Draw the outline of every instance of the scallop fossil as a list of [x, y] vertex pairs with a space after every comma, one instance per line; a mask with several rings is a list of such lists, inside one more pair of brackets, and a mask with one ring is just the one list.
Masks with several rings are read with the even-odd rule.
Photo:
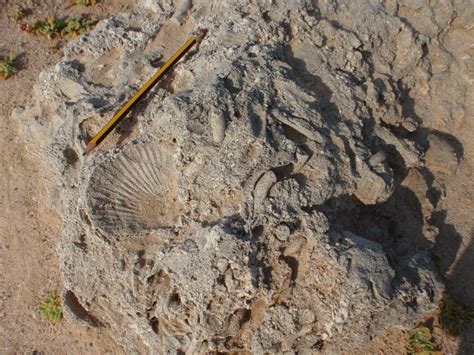
[[127, 235], [173, 226], [180, 212], [180, 205], [177, 199], [176, 188], [177, 176], [170, 149], [157, 142], [147, 142], [129, 146], [113, 160], [105, 163], [95, 169], [89, 182], [87, 196], [90, 213], [95, 226], [112, 235]]

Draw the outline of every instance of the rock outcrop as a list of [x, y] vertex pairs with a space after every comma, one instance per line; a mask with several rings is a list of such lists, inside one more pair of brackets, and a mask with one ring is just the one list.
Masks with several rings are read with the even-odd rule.
[[[65, 285], [64, 300], [66, 318], [105, 329], [129, 351], [148, 353], [229, 351], [274, 352], [315, 351], [335, 352], [359, 346], [390, 326], [410, 326], [420, 314], [433, 308], [444, 290], [428, 253], [430, 247], [365, 216], [363, 228], [354, 228], [360, 217], [349, 208], [353, 205], [399, 213], [390, 205], [405, 174], [421, 163], [421, 150], [409, 136], [422, 124], [406, 107], [406, 93], [416, 86], [419, 91], [431, 72], [424, 58], [431, 34], [414, 31], [393, 6], [374, 1], [350, 2], [323, 1], [318, 8], [312, 1], [227, 1], [219, 4], [206, 1], [183, 1], [175, 6], [168, 1], [142, 1], [131, 13], [118, 15], [99, 23], [95, 29], [67, 45], [63, 61], [42, 74], [35, 90], [37, 105], [25, 113], [39, 112], [30, 134], [45, 139], [44, 154], [54, 176], [55, 186], [50, 187], [51, 204], [64, 219], [64, 233], [59, 246]], [[83, 157], [84, 141], [100, 129], [110, 116], [156, 69], [156, 58], [167, 57], [196, 26], [208, 27], [209, 35], [129, 116], [91, 156]]]

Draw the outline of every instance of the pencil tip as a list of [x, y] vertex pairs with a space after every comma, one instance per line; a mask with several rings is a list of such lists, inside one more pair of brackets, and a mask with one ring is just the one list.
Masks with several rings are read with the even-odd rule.
[[96, 143], [95, 143], [92, 141], [88, 143], [83, 154], [84, 157], [86, 155], [96, 147]]

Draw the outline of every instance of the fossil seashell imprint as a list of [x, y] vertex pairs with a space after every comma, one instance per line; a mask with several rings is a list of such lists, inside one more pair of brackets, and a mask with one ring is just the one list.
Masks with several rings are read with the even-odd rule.
[[95, 226], [110, 234], [119, 235], [128, 235], [173, 226], [180, 212], [180, 206], [177, 199], [176, 188], [177, 175], [170, 149], [157, 142], [146, 142], [129, 146], [113, 160], [100, 165], [93, 173], [89, 182], [87, 197], [90, 213]]

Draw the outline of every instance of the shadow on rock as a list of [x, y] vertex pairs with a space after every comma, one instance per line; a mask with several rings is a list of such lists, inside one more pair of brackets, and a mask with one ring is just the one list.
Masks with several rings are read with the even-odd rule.
[[424, 265], [417, 265], [416, 256], [421, 252], [429, 250], [431, 244], [423, 237], [423, 226], [424, 220], [421, 205], [415, 193], [406, 187], [399, 185], [389, 199], [382, 203], [374, 205], [365, 205], [354, 198], [346, 195], [329, 201], [325, 206], [320, 206], [324, 212], [331, 217], [332, 225], [339, 230], [346, 230], [380, 244], [383, 248], [391, 265], [396, 273], [393, 286], [401, 283], [405, 280], [416, 286], [420, 282], [419, 267], [423, 269]]
[[438, 233], [433, 251], [433, 257], [441, 273], [444, 275], [448, 272], [456, 260], [457, 253], [462, 243], [462, 237], [456, 230], [453, 225], [445, 223], [447, 212], [446, 210], [442, 210], [433, 213], [430, 220], [430, 224], [438, 228]]
[[[448, 293], [456, 300], [474, 310], [474, 240], [474, 229], [471, 233], [471, 242], [460, 258], [447, 282]], [[461, 341], [459, 350], [459, 354], [466, 355], [474, 353], [474, 322], [472, 322], [466, 329], [461, 336]]]

